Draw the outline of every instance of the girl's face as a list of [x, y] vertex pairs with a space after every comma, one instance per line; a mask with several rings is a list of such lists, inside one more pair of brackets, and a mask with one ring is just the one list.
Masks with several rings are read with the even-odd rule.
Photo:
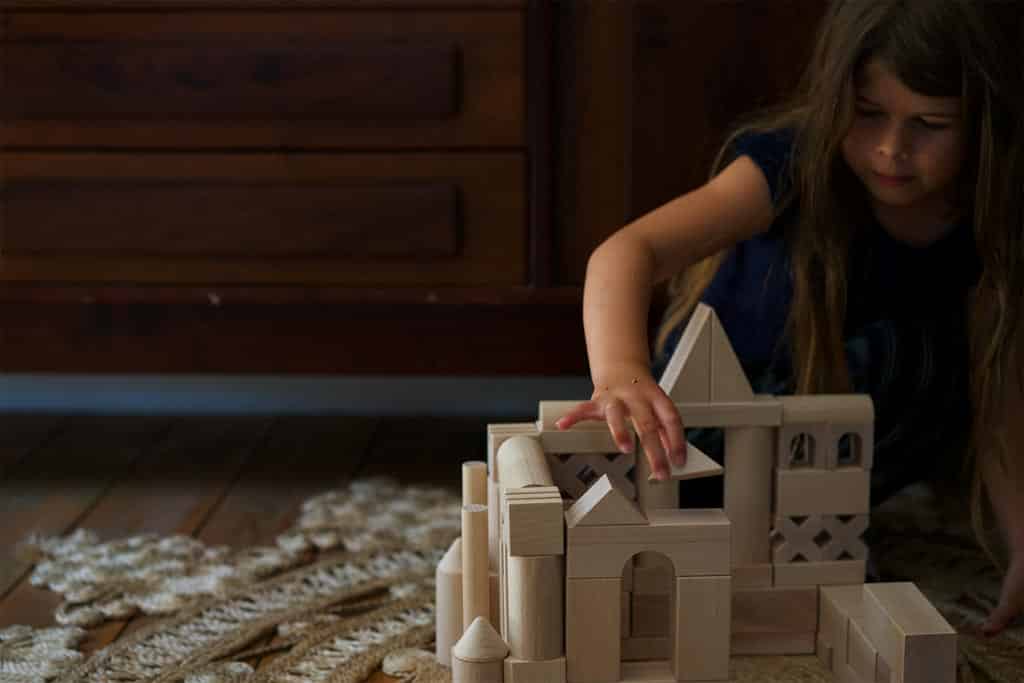
[[882, 223], [894, 237], [910, 244], [925, 245], [935, 241], [950, 227], [948, 219], [953, 210], [956, 184], [965, 154], [965, 135], [961, 119], [961, 98], [923, 96], [907, 88], [882, 62], [872, 59], [865, 64], [855, 81], [856, 101], [853, 122], [842, 143], [843, 159], [863, 184]]

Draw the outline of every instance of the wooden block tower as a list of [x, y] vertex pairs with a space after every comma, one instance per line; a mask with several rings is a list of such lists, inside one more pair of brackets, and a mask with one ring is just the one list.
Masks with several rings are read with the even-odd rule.
[[[913, 584], [866, 584], [864, 578], [875, 415], [870, 397], [861, 395], [779, 397], [754, 394], [715, 311], [698, 305], [660, 382], [687, 426], [720, 428], [724, 436], [724, 469], [689, 443], [687, 466], [671, 469], [672, 482], [652, 481], [644, 453], [620, 454], [606, 424], [590, 422], [559, 431], [554, 423], [579, 401], [541, 401], [537, 422], [488, 425], [486, 466], [475, 462], [464, 469], [464, 532], [439, 565], [437, 575], [438, 660], [455, 666], [455, 682], [483, 680], [538, 683], [728, 681], [730, 654], [816, 654], [842, 683], [942, 683], [955, 681], [956, 634]], [[679, 509], [679, 480], [724, 475], [724, 509]], [[500, 668], [492, 660], [508, 646]]]

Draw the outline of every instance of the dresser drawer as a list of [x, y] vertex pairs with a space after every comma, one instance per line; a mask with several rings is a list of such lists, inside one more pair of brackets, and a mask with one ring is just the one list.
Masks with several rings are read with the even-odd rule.
[[517, 147], [524, 145], [524, 11], [515, 8], [492, 10], [344, 10], [263, 11], [259, 10], [39, 12], [8, 10], [0, 50], [0, 78], [5, 92], [0, 101], [0, 145], [26, 147], [182, 148], [243, 147], [381, 149]]
[[375, 286], [502, 286], [526, 284], [525, 156], [520, 153], [400, 154], [89, 154], [5, 153], [0, 158], [5, 177], [0, 185], [0, 280], [9, 282], [60, 281], [94, 282], [316, 284]]

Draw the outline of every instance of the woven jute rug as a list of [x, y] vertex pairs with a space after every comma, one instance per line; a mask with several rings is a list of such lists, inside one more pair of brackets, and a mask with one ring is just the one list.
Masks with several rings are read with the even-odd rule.
[[[58, 627], [43, 629], [0, 625], [0, 683], [79, 682], [158, 683], [359, 683], [380, 667], [393, 676], [418, 683], [450, 682], [450, 671], [437, 665], [430, 649], [434, 631], [434, 567], [459, 531], [460, 502], [450, 490], [397, 484], [385, 479], [366, 479], [306, 501], [299, 520], [270, 547], [238, 549], [207, 547], [188, 537], [137, 536], [125, 539], [99, 539], [84, 529], [64, 538], [30, 538], [22, 549], [35, 560], [32, 585], [60, 593], [65, 601], [54, 614]], [[927, 488], [909, 488], [872, 515], [871, 547], [877, 568], [884, 580], [914, 580], [960, 632], [960, 680], [966, 682], [1019, 683], [1024, 680], [1024, 629], [1018, 626], [991, 640], [972, 635], [998, 597], [1000, 575], [973, 542], [965, 524], [942, 510]], [[822, 683], [833, 680], [814, 657], [733, 657], [733, 680], [763, 683]], [[165, 617], [85, 658], [76, 648], [90, 627], [140, 614]], [[246, 662], [269, 652], [281, 653], [257, 672]]]

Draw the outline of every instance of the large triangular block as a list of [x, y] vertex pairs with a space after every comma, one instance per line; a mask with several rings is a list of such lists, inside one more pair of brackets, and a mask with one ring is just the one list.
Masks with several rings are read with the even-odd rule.
[[681, 403], [707, 402], [711, 400], [711, 376], [712, 308], [698, 303], [659, 381], [659, 386], [674, 402]]
[[753, 400], [754, 394], [750, 384], [720, 320], [713, 310], [709, 308], [710, 314], [710, 402], [740, 402]]
[[686, 448], [687, 452], [685, 464], [681, 467], [677, 466], [670, 461], [670, 480], [686, 480], [723, 475], [724, 468], [691, 443], [687, 441]]
[[647, 519], [634, 502], [628, 499], [606, 474], [604, 475], [587, 490], [565, 513], [566, 523], [570, 528], [580, 526], [637, 525], [647, 525]]

